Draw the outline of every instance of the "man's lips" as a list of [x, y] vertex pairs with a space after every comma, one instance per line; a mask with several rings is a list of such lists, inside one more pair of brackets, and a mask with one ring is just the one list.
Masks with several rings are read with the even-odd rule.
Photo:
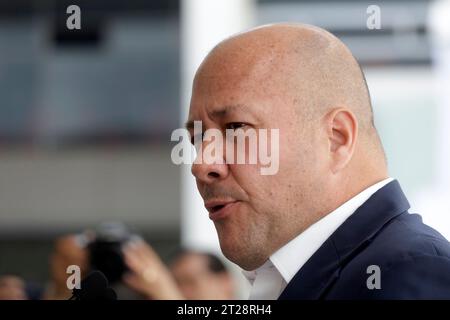
[[205, 208], [208, 210], [210, 219], [214, 221], [219, 219], [223, 219], [224, 218], [230, 214], [232, 210], [231, 209], [240, 201], [236, 200], [222, 200], [216, 199], [218, 200], [210, 200], [205, 203]]

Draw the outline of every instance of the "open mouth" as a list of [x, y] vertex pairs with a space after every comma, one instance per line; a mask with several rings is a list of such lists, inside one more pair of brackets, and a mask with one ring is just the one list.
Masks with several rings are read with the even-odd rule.
[[215, 205], [217, 206], [213, 206], [210, 210], [211, 213], [214, 213], [218, 211], [224, 207], [226, 206], [224, 205]]
[[221, 202], [217, 201], [216, 203], [210, 203], [207, 207], [209, 214], [209, 218], [214, 221], [222, 220], [233, 212], [235, 212], [234, 208], [235, 204], [239, 202], [240, 201], [233, 201], [225, 202], [221, 201]]

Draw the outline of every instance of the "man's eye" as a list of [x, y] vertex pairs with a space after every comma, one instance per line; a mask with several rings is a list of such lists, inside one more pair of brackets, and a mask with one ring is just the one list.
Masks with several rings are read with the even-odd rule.
[[238, 122], [232, 122], [234, 123], [229, 123], [226, 125], [226, 129], [236, 130], [237, 129], [242, 128], [247, 124]]

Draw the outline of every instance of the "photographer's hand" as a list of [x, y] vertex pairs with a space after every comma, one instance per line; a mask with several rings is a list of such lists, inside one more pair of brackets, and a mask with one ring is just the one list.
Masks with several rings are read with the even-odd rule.
[[124, 281], [128, 286], [144, 295], [150, 299], [161, 300], [184, 299], [173, 278], [170, 272], [153, 249], [143, 241], [139, 240], [130, 243], [125, 246], [123, 250], [126, 263], [131, 272], [127, 273], [124, 277]]

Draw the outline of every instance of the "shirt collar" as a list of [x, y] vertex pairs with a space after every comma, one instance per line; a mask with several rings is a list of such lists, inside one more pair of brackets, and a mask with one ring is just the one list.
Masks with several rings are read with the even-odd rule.
[[247, 279], [250, 283], [252, 286], [258, 274], [261, 270], [268, 269], [274, 269], [275, 267], [271, 260], [269, 258], [263, 265], [254, 270], [249, 271], [245, 270], [242, 270], [242, 273]]
[[255, 270], [251, 271], [243, 271], [244, 275], [252, 285], [260, 269], [267, 268], [275, 268], [288, 284], [295, 275], [308, 260], [345, 220], [350, 216], [377, 191], [394, 179], [387, 178], [367, 188], [312, 225], [292, 240], [275, 252], [271, 256], [264, 264]]

